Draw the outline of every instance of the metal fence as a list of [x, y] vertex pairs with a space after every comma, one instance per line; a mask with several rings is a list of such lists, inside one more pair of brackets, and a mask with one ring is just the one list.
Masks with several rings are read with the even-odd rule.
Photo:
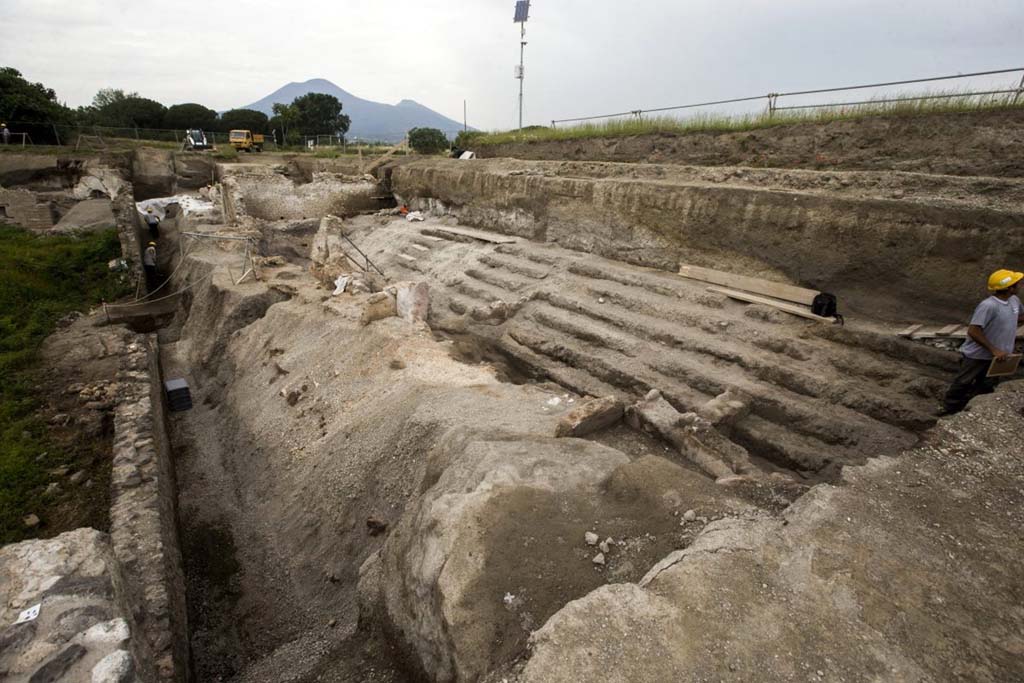
[[[58, 123], [11, 120], [7, 122], [11, 132], [13, 145], [15, 135], [19, 144], [53, 144], [75, 146], [80, 139], [86, 138], [92, 142], [111, 140], [129, 140], [184, 144], [187, 131], [183, 129], [157, 129], [133, 127], [116, 127], [93, 125], [71, 125]], [[209, 143], [216, 145], [229, 143], [229, 134], [225, 132], [203, 130]], [[266, 136], [266, 144], [277, 146], [277, 138], [269, 132]]]
[[[766, 114], [772, 118], [777, 112], [905, 102], [1005, 95], [1007, 104], [1015, 104], [1024, 97], [1024, 67], [1014, 68], [926, 78], [788, 92], [775, 92], [759, 95], [649, 109], [640, 109], [601, 115], [552, 120], [551, 128], [563, 123], [575, 123], [632, 116], [639, 119], [647, 114], [660, 113], [731, 104], [764, 101], [766, 105]], [[963, 92], [952, 94], [944, 93], [862, 100], [858, 101], [785, 106], [779, 106], [779, 99], [801, 96], [879, 88], [922, 83], [945, 81], [1011, 73], [1022, 73], [1021, 79], [1015, 87]]]

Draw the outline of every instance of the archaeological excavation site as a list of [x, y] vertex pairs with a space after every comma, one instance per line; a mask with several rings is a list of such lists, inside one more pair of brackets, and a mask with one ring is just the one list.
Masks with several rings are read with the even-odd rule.
[[[103, 522], [66, 531], [44, 516], [27, 520], [38, 538], [0, 547], [0, 679], [14, 681], [535, 683], [713, 681], [1024, 681], [1024, 386], [1012, 376], [952, 417], [935, 415], [960, 361], [957, 350], [991, 271], [1024, 265], [1024, 108], [995, 111], [871, 117], [750, 130], [481, 145], [470, 160], [425, 155], [321, 158], [308, 154], [215, 155], [140, 147], [126, 152], [0, 155], [0, 221], [47, 233], [115, 224], [128, 293], [62, 325], [46, 342], [49, 429], [103, 446], [89, 485], [103, 492]], [[820, 293], [834, 295], [836, 311], [811, 312]], [[64, 471], [53, 476], [64, 492], [84, 486]]]

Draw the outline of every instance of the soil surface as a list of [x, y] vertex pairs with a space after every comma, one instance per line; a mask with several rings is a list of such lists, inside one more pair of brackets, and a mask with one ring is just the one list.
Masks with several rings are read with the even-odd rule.
[[125, 329], [118, 327], [97, 326], [104, 322], [101, 313], [90, 316], [69, 316], [66, 323], [47, 338], [42, 349], [42, 370], [39, 374], [38, 394], [44, 398], [39, 413], [48, 426], [47, 439], [54, 447], [46, 453], [44, 462], [52, 480], [39, 494], [40, 507], [34, 512], [41, 520], [39, 536], [48, 538], [82, 527], [90, 527], [102, 531], [109, 531], [111, 459], [113, 436], [113, 410], [117, 395], [116, 377]]

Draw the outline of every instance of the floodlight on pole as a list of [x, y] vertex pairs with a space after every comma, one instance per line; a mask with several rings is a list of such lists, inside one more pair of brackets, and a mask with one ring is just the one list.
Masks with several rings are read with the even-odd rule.
[[527, 42], [525, 40], [525, 24], [529, 17], [530, 0], [517, 0], [515, 8], [514, 23], [519, 23], [521, 28], [520, 55], [520, 62], [515, 71], [515, 77], [520, 81], [519, 92], [519, 131], [523, 126], [523, 102], [524, 70], [524, 53]]

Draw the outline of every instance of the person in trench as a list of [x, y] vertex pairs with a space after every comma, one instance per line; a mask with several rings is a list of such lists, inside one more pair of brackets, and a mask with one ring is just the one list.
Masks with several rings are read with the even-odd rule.
[[159, 227], [160, 219], [154, 212], [153, 208], [149, 207], [144, 217], [149, 231], [150, 237], [155, 240], [159, 238]]
[[1003, 360], [1014, 351], [1018, 326], [1024, 323], [1024, 310], [1017, 295], [1024, 273], [1001, 269], [992, 274], [988, 281], [988, 289], [991, 294], [976, 307], [968, 327], [968, 338], [960, 348], [960, 370], [946, 393], [942, 406], [937, 413], [939, 417], [954, 414], [963, 410], [973, 396], [993, 392], [999, 379], [986, 376], [993, 359]]
[[157, 267], [156, 246], [156, 242], [150, 241], [143, 254], [143, 264], [148, 291], [153, 293], [159, 284], [159, 272]]

